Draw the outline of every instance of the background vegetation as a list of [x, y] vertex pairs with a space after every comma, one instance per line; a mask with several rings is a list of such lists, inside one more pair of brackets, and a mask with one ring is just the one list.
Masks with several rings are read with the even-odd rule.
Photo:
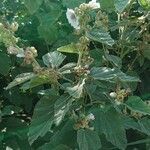
[[[150, 150], [150, 85], [150, 81], [149, 77], [150, 73], [150, 16], [149, 12], [150, 8], [150, 4], [149, 0], [98, 0], [96, 4], [100, 3], [100, 8], [94, 8], [88, 0], [1, 0], [0, 7], [0, 111], [0, 149], [15, 150], [106, 150], [114, 149], [139, 150]], [[66, 16], [67, 8], [74, 12], [71, 19], [78, 21], [78, 29], [73, 28]]]

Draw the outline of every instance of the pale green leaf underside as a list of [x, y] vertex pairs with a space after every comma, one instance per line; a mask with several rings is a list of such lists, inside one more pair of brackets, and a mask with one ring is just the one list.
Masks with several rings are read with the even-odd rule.
[[89, 32], [86, 33], [86, 36], [91, 40], [99, 42], [107, 45], [112, 46], [115, 42], [111, 37], [109, 33], [104, 30], [105, 29], [99, 28], [101, 29], [94, 29]]
[[9, 84], [5, 89], [7, 90], [12, 88], [27, 81], [37, 76], [35, 74], [31, 72], [32, 73], [23, 73], [17, 76], [16, 77], [10, 84], [9, 82]]
[[72, 44], [74, 43], [64, 46], [58, 48], [57, 51], [69, 53], [79, 53], [79, 51], [76, 45], [77, 44]]
[[114, 0], [114, 4], [116, 9], [119, 13], [122, 13], [127, 6], [129, 4], [130, 0]]
[[94, 67], [91, 69], [90, 76], [92, 76], [94, 79], [107, 81], [111, 81], [115, 80], [114, 81], [119, 79], [120, 80], [124, 82], [139, 82], [140, 80], [136, 77], [134, 77], [127, 75], [118, 69], [113, 68], [113, 69], [105, 67]]
[[59, 67], [66, 57], [66, 56], [57, 51], [53, 51], [55, 52], [50, 52], [46, 54], [42, 57], [44, 64], [48, 67], [56, 68]]

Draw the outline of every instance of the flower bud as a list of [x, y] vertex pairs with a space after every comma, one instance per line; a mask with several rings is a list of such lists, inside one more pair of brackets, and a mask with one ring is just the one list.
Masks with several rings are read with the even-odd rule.
[[117, 96], [116, 92], [112, 92], [109, 94], [111, 98], [116, 98]]
[[0, 23], [0, 27], [3, 27], [3, 25], [4, 24]]
[[84, 68], [87, 69], [89, 68], [89, 65], [85, 65]]
[[34, 57], [37, 57], [37, 49], [36, 51], [35, 47], [30, 47], [30, 51], [33, 53]]
[[86, 73], [88, 76], [90, 74], [90, 70], [87, 70]]
[[91, 112], [87, 117], [88, 120], [95, 120], [95, 117]]
[[19, 26], [17, 22], [13, 22], [10, 26], [10, 29], [14, 32], [16, 32], [17, 31]]
[[17, 55], [18, 53], [18, 48], [17, 48], [13, 46], [9, 46], [7, 49], [8, 54], [12, 54]]

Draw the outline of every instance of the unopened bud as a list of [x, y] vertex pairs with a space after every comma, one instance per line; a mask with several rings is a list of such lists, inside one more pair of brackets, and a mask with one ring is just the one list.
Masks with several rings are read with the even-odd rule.
[[89, 65], [85, 65], [84, 68], [87, 69], [89, 68]]
[[95, 117], [91, 112], [87, 117], [88, 120], [95, 120]]
[[17, 22], [13, 22], [10, 26], [10, 29], [14, 32], [16, 32], [17, 31], [19, 26]]
[[11, 46], [7, 48], [7, 52], [10, 54], [12, 54], [16, 55], [18, 52], [18, 48], [14, 47], [15, 46]]
[[86, 73], [88, 76], [90, 74], [90, 70], [87, 70]]
[[35, 47], [30, 47], [30, 49], [34, 56], [35, 58], [37, 55], [37, 49], [36, 51]]
[[0, 27], [3, 27], [3, 25], [4, 24], [0, 23]]
[[111, 98], [116, 98], [117, 96], [116, 92], [112, 92], [109, 94]]

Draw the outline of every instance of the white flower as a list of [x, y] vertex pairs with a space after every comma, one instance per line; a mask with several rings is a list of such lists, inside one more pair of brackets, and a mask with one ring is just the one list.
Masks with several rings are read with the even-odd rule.
[[88, 120], [95, 120], [95, 117], [91, 112], [87, 117]]
[[80, 29], [78, 17], [76, 15], [73, 9], [69, 9], [68, 7], [66, 14], [68, 21], [71, 25], [73, 27], [76, 29]]
[[11, 114], [14, 114], [14, 111], [11, 111]]
[[93, 9], [97, 9], [100, 8], [100, 3], [96, 2], [96, 0], [91, 0], [88, 4], [89, 7]]

